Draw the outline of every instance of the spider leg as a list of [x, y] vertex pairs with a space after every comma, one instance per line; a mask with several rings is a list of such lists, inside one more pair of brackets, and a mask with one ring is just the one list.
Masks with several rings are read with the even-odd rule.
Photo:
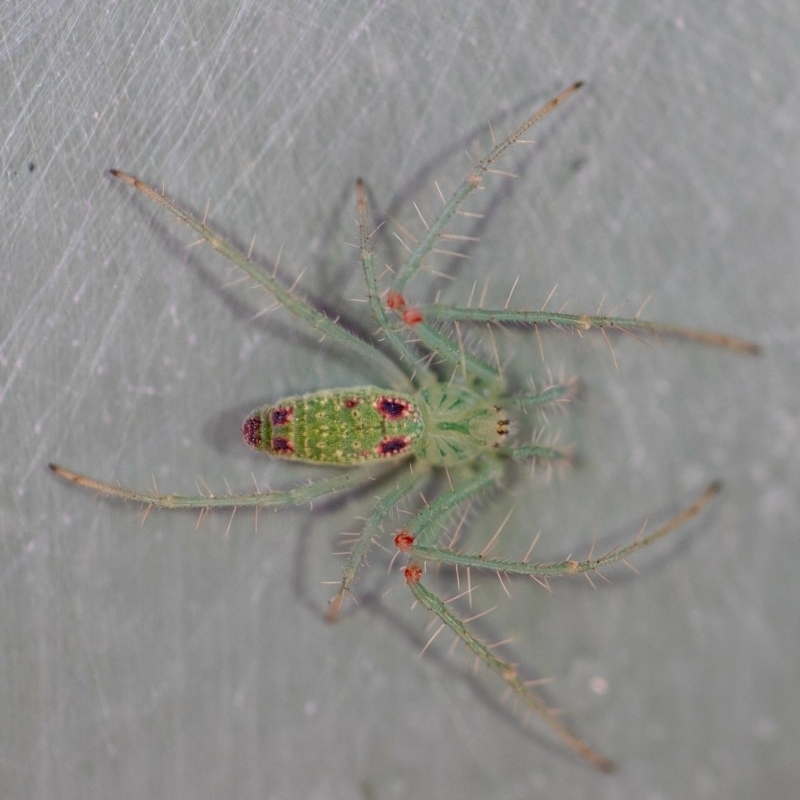
[[[407, 584], [416, 600], [446, 626], [493, 672], [500, 676], [531, 710], [540, 715], [558, 737], [571, 749], [598, 769], [608, 772], [614, 769], [612, 763], [569, 730], [555, 711], [520, 678], [514, 666], [498, 657], [487, 644], [478, 638], [444, 601], [425, 587], [421, 581], [426, 560], [440, 560], [435, 557], [439, 552], [450, 552], [433, 546], [443, 523], [456, 509], [496, 482], [502, 471], [502, 463], [498, 460], [487, 460], [479, 472], [454, 491], [441, 495], [415, 517], [405, 529], [397, 534], [394, 541], [400, 550], [409, 554], [410, 558], [404, 572]], [[481, 557], [476, 557], [475, 562], [481, 562]]]
[[530, 709], [540, 715], [558, 737], [577, 754], [602, 771], [613, 771], [613, 763], [571, 732], [556, 713], [519, 676], [514, 666], [498, 657], [487, 644], [478, 638], [441, 598], [435, 595], [421, 583], [425, 564], [432, 562], [496, 572], [500, 574], [516, 574], [542, 578], [591, 572], [618, 561], [623, 561], [634, 552], [652, 544], [696, 516], [720, 491], [719, 483], [711, 484], [695, 502], [648, 536], [638, 537], [626, 546], [614, 549], [602, 556], [581, 561], [571, 559], [557, 563], [540, 564], [492, 558], [483, 553], [475, 554], [459, 553], [433, 545], [442, 518], [450, 514], [456, 506], [467, 501], [497, 477], [495, 471], [488, 469], [450, 497], [444, 495], [432, 503], [423, 519], [416, 519], [394, 539], [398, 548], [409, 555], [409, 561], [404, 571], [407, 583], [416, 600], [431, 613], [438, 617], [489, 669], [499, 675]]
[[569, 400], [574, 393], [577, 383], [574, 379], [563, 382], [554, 383], [539, 391], [522, 395], [518, 395], [511, 398], [507, 403], [512, 406], [518, 409], [523, 410], [533, 407], [541, 406], [553, 403], [557, 404]]
[[561, 719], [557, 711], [549, 707], [519, 676], [513, 665], [497, 657], [486, 643], [477, 638], [440, 598], [428, 590], [419, 580], [419, 576], [414, 572], [406, 572], [406, 579], [413, 596], [423, 607], [436, 616], [491, 670], [500, 676], [523, 700], [529, 708], [542, 717], [555, 734], [571, 749], [595, 767], [605, 772], [614, 771], [614, 763], [609, 760], [571, 732]]
[[498, 368], [469, 352], [455, 340], [441, 331], [426, 322], [422, 319], [404, 323], [412, 329], [414, 334], [425, 346], [429, 350], [435, 353], [438, 357], [454, 366], [463, 377], [467, 383], [481, 382], [490, 386], [502, 386], [504, 381]]
[[550, 461], [561, 461], [568, 460], [568, 454], [564, 451], [544, 445], [527, 445], [515, 448], [507, 447], [503, 447], [497, 448], [497, 452], [504, 456], [518, 460], [525, 460], [536, 459]]
[[426, 321], [453, 321], [492, 324], [522, 325], [531, 327], [544, 326], [573, 330], [579, 333], [588, 330], [613, 330], [630, 333], [640, 333], [677, 338], [731, 350], [738, 353], [757, 355], [760, 347], [751, 342], [723, 334], [685, 327], [633, 318], [571, 314], [560, 312], [500, 309], [463, 308], [439, 304], [419, 306], [416, 310], [420, 318]]
[[49, 467], [58, 476], [77, 485], [104, 495], [163, 509], [199, 509], [249, 507], [276, 507], [301, 504], [339, 492], [352, 490], [375, 480], [374, 474], [349, 472], [284, 490], [236, 494], [232, 493], [218, 495], [210, 494], [193, 496], [174, 494], [165, 495], [156, 491], [142, 491], [126, 487], [119, 484], [101, 481], [50, 462]]
[[422, 385], [429, 385], [437, 379], [430, 369], [421, 364], [417, 353], [399, 333], [399, 328], [390, 321], [383, 303], [377, 281], [374, 264], [374, 254], [371, 244], [371, 233], [369, 225], [367, 207], [367, 191], [363, 180], [359, 179], [356, 182], [356, 194], [360, 243], [360, 258], [367, 290], [368, 299], [372, 315], [387, 343], [395, 352], [402, 363], [406, 364], [409, 371], [415, 374], [419, 371], [423, 374], [417, 381]]
[[404, 383], [407, 379], [400, 369], [381, 352], [337, 322], [302, 299], [296, 292], [285, 287], [273, 276], [254, 263], [249, 256], [213, 231], [205, 222], [182, 208], [168, 197], [137, 178], [115, 168], [110, 174], [128, 184], [165, 209], [182, 222], [194, 230], [208, 243], [211, 248], [245, 272], [293, 314], [306, 322], [321, 333], [327, 340], [335, 342], [355, 353], [361, 359], [392, 380]]
[[394, 509], [400, 501], [404, 497], [430, 473], [420, 465], [419, 468], [406, 470], [400, 477], [395, 486], [380, 497], [377, 504], [367, 518], [349, 556], [337, 593], [331, 601], [326, 616], [326, 621], [333, 622], [337, 618], [355, 580], [357, 572], [364, 560], [368, 549], [382, 522]]
[[457, 213], [460, 206], [469, 195], [481, 185], [483, 176], [504, 153], [522, 138], [529, 129], [553, 111], [567, 99], [581, 88], [584, 82], [576, 82], [554, 97], [527, 119], [514, 131], [475, 164], [434, 221], [429, 227], [424, 238], [420, 241], [399, 273], [393, 283], [393, 289], [398, 292], [402, 291], [408, 281], [420, 268], [424, 259], [432, 250], [443, 231]]
[[491, 571], [507, 575], [524, 575], [541, 578], [546, 578], [595, 572], [616, 562], [623, 562], [633, 553], [654, 543], [698, 515], [721, 490], [721, 485], [715, 482], [709, 485], [696, 501], [647, 536], [638, 536], [626, 546], [613, 548], [601, 556], [580, 561], [570, 558], [561, 562], [539, 563], [492, 558], [484, 554], [472, 554], [462, 553], [414, 540], [405, 540], [403, 550], [420, 562], [433, 562]]

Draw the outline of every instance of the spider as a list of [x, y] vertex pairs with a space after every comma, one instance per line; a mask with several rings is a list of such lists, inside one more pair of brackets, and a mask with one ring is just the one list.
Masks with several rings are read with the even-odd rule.
[[452, 601], [440, 598], [425, 584], [426, 566], [435, 565], [494, 573], [500, 576], [528, 576], [543, 584], [555, 576], [593, 573], [650, 545], [699, 513], [721, 488], [714, 482], [690, 506], [656, 530], [594, 558], [548, 563], [497, 558], [487, 552], [459, 552], [441, 537], [455, 514], [465, 514], [475, 499], [501, 484], [509, 461], [538, 461], [552, 464], [566, 459], [566, 453], [534, 436], [528, 444], [514, 441], [513, 418], [568, 399], [572, 382], [556, 382], [538, 391], [510, 394], [498, 365], [464, 347], [460, 327], [470, 325], [525, 327], [535, 332], [542, 325], [575, 331], [614, 330], [675, 337], [755, 355], [757, 345], [729, 336], [631, 318], [567, 314], [559, 311], [497, 309], [409, 303], [406, 288], [442, 239], [459, 237], [444, 233], [468, 196], [478, 188], [495, 163], [535, 125], [580, 89], [578, 81], [554, 97], [475, 163], [449, 200], [442, 199], [441, 211], [419, 240], [412, 243], [407, 261], [391, 272], [390, 288], [380, 289], [373, 256], [365, 183], [356, 181], [360, 257], [367, 297], [381, 346], [369, 342], [322, 312], [252, 261], [249, 255], [220, 237], [203, 220], [182, 209], [164, 194], [125, 172], [113, 169], [110, 174], [138, 190], [199, 234], [211, 248], [242, 270], [280, 304], [328, 340], [345, 347], [382, 376], [388, 386], [337, 387], [276, 400], [253, 411], [242, 424], [244, 443], [277, 459], [343, 467], [337, 474], [289, 489], [189, 496], [138, 490], [99, 480], [55, 464], [48, 465], [59, 477], [103, 495], [163, 509], [261, 508], [298, 505], [363, 487], [380, 477], [386, 489], [366, 518], [351, 551], [326, 618], [335, 619], [351, 591], [368, 548], [401, 502], [410, 502], [432, 475], [445, 475], [442, 491], [423, 502], [394, 535], [395, 552], [405, 558], [402, 573], [415, 601], [455, 635], [490, 671], [497, 673], [526, 708], [539, 715], [562, 742], [597, 769], [611, 771], [613, 763], [571, 731], [509, 661], [504, 660], [459, 615]]

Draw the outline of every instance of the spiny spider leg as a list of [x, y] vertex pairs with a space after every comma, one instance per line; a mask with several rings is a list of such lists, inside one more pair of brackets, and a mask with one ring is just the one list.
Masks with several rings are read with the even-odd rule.
[[468, 196], [481, 185], [482, 177], [498, 159], [515, 144], [520, 141], [523, 135], [532, 127], [547, 116], [583, 86], [583, 81], [578, 81], [565, 89], [528, 118], [514, 131], [482, 158], [478, 162], [464, 179], [430, 227], [411, 255], [407, 263], [402, 267], [393, 283], [393, 291], [402, 292], [407, 282], [420, 268], [423, 260], [431, 251], [447, 225], [456, 214], [459, 207]]
[[594, 572], [617, 562], [624, 561], [635, 552], [652, 544], [686, 523], [699, 514], [721, 490], [721, 483], [715, 482], [708, 486], [696, 501], [649, 535], [637, 538], [625, 546], [612, 549], [602, 556], [579, 561], [572, 559], [551, 563], [534, 563], [489, 557], [482, 554], [459, 553], [449, 549], [421, 543], [426, 538], [420, 535], [415, 536], [410, 530], [404, 529], [403, 551], [423, 562], [430, 561], [490, 571], [497, 573], [523, 575], [546, 578]]
[[641, 332], [677, 338], [731, 350], [741, 354], [758, 355], [760, 347], [755, 343], [728, 335], [692, 328], [632, 318], [575, 314], [560, 312], [499, 309], [463, 308], [438, 304], [415, 306], [414, 311], [419, 319], [427, 321], [446, 321], [529, 326], [547, 326], [572, 330], [580, 332], [593, 329]]
[[211, 248], [249, 275], [280, 302], [289, 311], [322, 333], [325, 338], [351, 350], [375, 369], [395, 383], [405, 384], [407, 378], [404, 372], [380, 351], [282, 285], [277, 279], [259, 266], [241, 250], [214, 232], [206, 223], [182, 208], [165, 194], [156, 190], [134, 176], [117, 169], [111, 169], [110, 174], [131, 186], [161, 206], [200, 235]]
[[549, 707], [518, 675], [515, 666], [496, 657], [488, 646], [469, 631], [461, 620], [451, 612], [446, 603], [424, 586], [420, 581], [421, 573], [408, 566], [406, 570], [406, 581], [414, 597], [423, 607], [436, 616], [492, 671], [500, 676], [526, 704], [533, 711], [543, 719], [564, 744], [589, 763], [603, 772], [612, 772], [615, 768], [614, 762], [604, 756], [570, 731], [561, 719], [558, 713]]
[[60, 477], [72, 483], [100, 494], [157, 508], [170, 509], [257, 507], [278, 507], [303, 504], [310, 501], [344, 491], [351, 491], [374, 481], [377, 476], [373, 473], [361, 474], [350, 472], [283, 490], [237, 494], [201, 495], [160, 494], [156, 491], [143, 491], [96, 479], [54, 463], [48, 463], [49, 468]]
[[368, 549], [373, 539], [380, 531], [383, 521], [406, 495], [424, 480], [429, 471], [421, 468], [417, 471], [407, 470], [403, 472], [394, 488], [378, 499], [378, 503], [367, 518], [351, 551], [346, 564], [337, 593], [330, 602], [326, 615], [326, 620], [332, 622], [336, 620], [355, 580], [357, 572], [364, 560]]

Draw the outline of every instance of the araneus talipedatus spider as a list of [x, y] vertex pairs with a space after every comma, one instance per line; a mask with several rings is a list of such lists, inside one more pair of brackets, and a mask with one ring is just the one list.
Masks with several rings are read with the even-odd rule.
[[367, 517], [351, 552], [327, 617], [335, 619], [352, 587], [370, 544], [401, 501], [413, 502], [412, 494], [436, 472], [447, 473], [447, 488], [418, 507], [393, 538], [398, 552], [406, 557], [403, 573], [414, 598], [492, 671], [498, 674], [527, 707], [542, 717], [564, 743], [598, 769], [610, 771], [611, 762], [571, 732], [509, 662], [502, 659], [467, 626], [450, 604], [429, 590], [423, 582], [427, 563], [493, 572], [500, 576], [527, 575], [543, 583], [555, 576], [594, 572], [651, 544], [696, 515], [720, 489], [713, 482], [694, 503], [657, 530], [596, 558], [549, 563], [494, 558], [488, 552], [462, 553], [439, 541], [449, 519], [501, 481], [508, 460], [558, 461], [565, 453], [534, 438], [530, 444], [510, 443], [511, 416], [566, 399], [570, 383], [556, 383], [540, 391], [510, 395], [498, 366], [466, 349], [460, 337], [445, 334], [448, 325], [482, 324], [488, 326], [549, 326], [577, 331], [610, 329], [677, 337], [750, 354], [758, 347], [738, 338], [643, 320], [551, 312], [409, 304], [405, 292], [410, 280], [418, 273], [466, 199], [478, 187], [495, 162], [531, 128], [581, 87], [577, 82], [552, 99], [476, 163], [420, 239], [411, 246], [408, 261], [393, 271], [389, 290], [380, 290], [376, 276], [364, 184], [356, 182], [360, 253], [369, 304], [382, 346], [371, 344], [314, 307], [253, 262], [249, 256], [215, 234], [205, 223], [138, 179], [114, 169], [112, 175], [131, 185], [197, 232], [215, 250], [245, 272], [275, 300], [329, 340], [349, 349], [384, 378], [391, 388], [368, 386], [328, 389], [281, 399], [255, 410], [241, 426], [245, 443], [277, 458], [351, 468], [331, 477], [285, 490], [235, 494], [165, 495], [155, 491], [140, 491], [94, 479], [53, 463], [50, 467], [58, 476], [102, 494], [164, 509], [202, 509], [299, 505], [364, 486], [380, 477], [385, 491]]

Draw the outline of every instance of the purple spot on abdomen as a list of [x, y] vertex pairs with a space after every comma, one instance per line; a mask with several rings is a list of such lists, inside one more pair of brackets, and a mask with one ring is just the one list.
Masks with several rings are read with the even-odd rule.
[[409, 403], [402, 399], [387, 397], [381, 397], [376, 402], [375, 406], [380, 414], [389, 419], [397, 419], [409, 414], [411, 407]]
[[402, 436], [396, 436], [392, 437], [385, 437], [379, 444], [377, 448], [378, 454], [382, 456], [392, 456], [401, 453], [409, 447], [410, 441], [408, 437]]
[[282, 426], [288, 424], [292, 421], [294, 409], [291, 407], [281, 407], [270, 410], [270, 420], [273, 427]]
[[275, 454], [280, 454], [289, 455], [295, 453], [295, 448], [291, 440], [283, 437], [273, 437], [271, 444], [271, 452]]
[[256, 448], [261, 446], [262, 439], [261, 432], [262, 422], [260, 416], [250, 416], [243, 421], [242, 428], [242, 434], [244, 442], [249, 446]]

